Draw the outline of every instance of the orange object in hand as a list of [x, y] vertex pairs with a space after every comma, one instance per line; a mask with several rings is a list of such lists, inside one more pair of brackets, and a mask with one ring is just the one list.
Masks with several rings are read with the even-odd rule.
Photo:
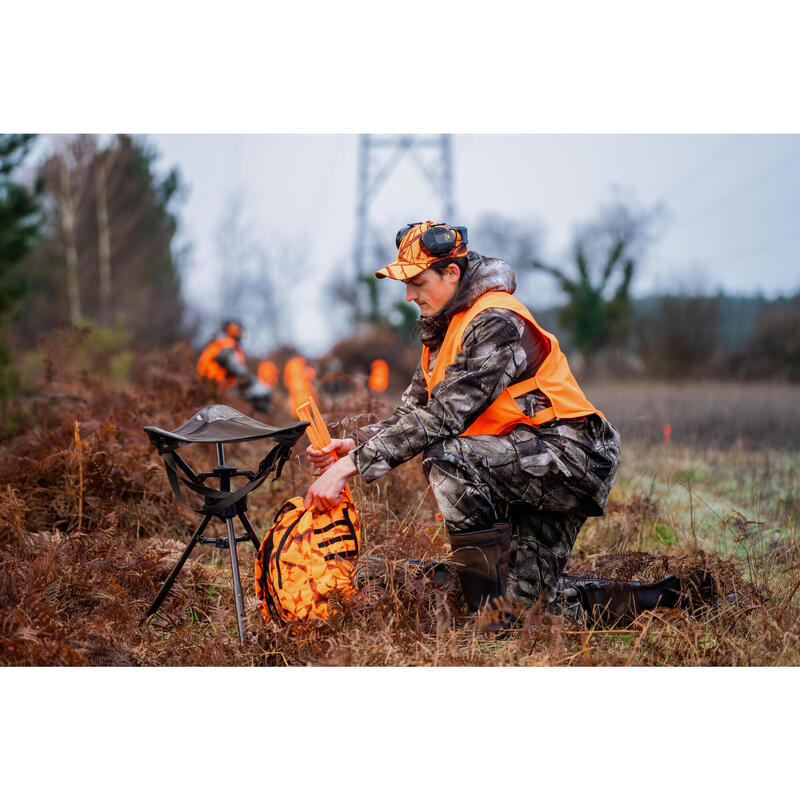
[[[310, 423], [309, 427], [306, 432], [314, 448], [320, 450], [327, 445], [331, 443], [332, 439], [313, 398], [309, 396], [306, 402], [302, 403], [297, 409], [298, 418], [302, 420]], [[336, 458], [335, 453], [331, 454]]]
[[369, 379], [369, 388], [376, 392], [383, 392], [388, 388], [389, 372], [389, 368], [387, 362], [382, 359], [377, 359], [371, 363], [371, 373]]
[[[306, 432], [313, 447], [318, 450], [322, 450], [326, 446], [331, 444], [332, 440], [326, 424], [322, 418], [313, 397], [309, 396], [306, 402], [297, 407], [296, 413], [299, 419], [310, 423]], [[345, 485], [344, 493], [346, 499], [352, 502], [352, 498], [349, 488]], [[334, 461], [338, 461], [338, 457], [335, 451], [330, 453]]]

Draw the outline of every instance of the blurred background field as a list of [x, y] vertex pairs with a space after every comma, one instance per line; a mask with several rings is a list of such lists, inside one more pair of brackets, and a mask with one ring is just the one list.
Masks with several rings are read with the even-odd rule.
[[[488, 145], [459, 136], [451, 144], [452, 186], [401, 178], [414, 144], [395, 140], [399, 183], [383, 193], [395, 199], [364, 217], [355, 212], [359, 181], [343, 203], [335, 187], [346, 171], [330, 164], [330, 182], [294, 186], [307, 211], [302, 236], [266, 215], [242, 176], [274, 163], [289, 141], [297, 163], [315, 160], [313, 137], [243, 137], [233, 150], [241, 165], [215, 195], [193, 163], [218, 151], [212, 137], [51, 136], [1, 135], [0, 152], [0, 659], [3, 664], [800, 664], [798, 490], [800, 459], [800, 305], [796, 224], [800, 137], [713, 137], [679, 137], [669, 192], [610, 190], [594, 159], [621, 173], [631, 169], [609, 137], [561, 137], [583, 153], [586, 183], [603, 184], [593, 208], [582, 198], [568, 224], [541, 199], [513, 214], [489, 191], [481, 207], [462, 190], [458, 177], [480, 168], [512, 188], [515, 175], [458, 157]], [[244, 348], [253, 371], [263, 357], [282, 368], [294, 355], [307, 357], [326, 420], [335, 432], [388, 414], [420, 357], [414, 314], [397, 287], [376, 283], [370, 269], [391, 259], [395, 228], [408, 220], [444, 213], [449, 206], [477, 251], [507, 259], [518, 273], [518, 295], [559, 339], [586, 393], [623, 434], [623, 464], [605, 516], [586, 522], [568, 570], [648, 579], [704, 566], [716, 576], [720, 603], [700, 614], [649, 612], [624, 629], [586, 631], [542, 615], [506, 641], [466, 634], [456, 592], [436, 588], [403, 567], [404, 558], [447, 557], [444, 535], [417, 461], [402, 466], [373, 486], [354, 485], [365, 533], [364, 559], [380, 560], [388, 579], [365, 578], [359, 601], [305, 635], [264, 625], [249, 591], [248, 622], [256, 637], [241, 649], [236, 638], [229, 567], [220, 551], [195, 551], [160, 614], [143, 627], [141, 617], [184, 545], [193, 517], [176, 503], [142, 426], [176, 427], [202, 406], [221, 401], [276, 425], [292, 420], [285, 387], [277, 386], [272, 412], [258, 415], [239, 396], [195, 376], [197, 355], [224, 317], [245, 323]], [[261, 535], [283, 498], [304, 492], [310, 479], [301, 445], [281, 480], [253, 494], [250, 515]], [[535, 163], [558, 146], [557, 138], [511, 137], [504, 145]], [[630, 136], [640, 166], [671, 154], [672, 143]], [[378, 357], [389, 362], [389, 388], [384, 394], [366, 388], [371, 363]], [[282, 173], [261, 184], [273, 210], [280, 202]], [[334, 244], [327, 232], [338, 204], [349, 221]], [[250, 468], [264, 455], [253, 445], [233, 449]], [[364, 137], [340, 137], [355, 163]], [[165, 164], [160, 148], [177, 155], [187, 146], [185, 160]], [[251, 587], [252, 561], [242, 557], [244, 586]], [[202, 214], [187, 200], [194, 193], [205, 198]], [[257, 161], [258, 147], [271, 149], [269, 160]], [[570, 197], [559, 197], [555, 206], [570, 209]]]
[[669, 426], [668, 439], [675, 445], [700, 449], [743, 450], [758, 452], [769, 449], [800, 452], [800, 401], [800, 385], [795, 383], [714, 381], [650, 381], [622, 379], [614, 382], [587, 382], [587, 389], [592, 399], [625, 434], [627, 439], [634, 439], [649, 443], [663, 442], [665, 434], [664, 426]]

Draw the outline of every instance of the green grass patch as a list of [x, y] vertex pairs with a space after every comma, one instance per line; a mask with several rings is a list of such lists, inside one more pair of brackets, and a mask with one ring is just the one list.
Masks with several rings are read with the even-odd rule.
[[672, 547], [676, 541], [675, 533], [669, 525], [663, 522], [656, 522], [653, 529], [657, 538], [661, 543]]

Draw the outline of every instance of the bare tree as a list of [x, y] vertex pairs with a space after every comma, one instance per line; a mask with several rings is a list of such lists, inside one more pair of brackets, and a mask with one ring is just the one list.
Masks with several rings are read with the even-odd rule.
[[[352, 273], [352, 264], [341, 260], [325, 288], [325, 294], [338, 305], [344, 305], [349, 313], [339, 318], [347, 321], [346, 326], [339, 325], [342, 334], [349, 334], [360, 324], [386, 324], [394, 328], [407, 328], [416, 321], [416, 314], [411, 321], [407, 315], [402, 315], [399, 310], [403, 305], [397, 301], [397, 289], [394, 281], [378, 281], [373, 274], [375, 270], [394, 261], [397, 253], [392, 239], [378, 234], [378, 228], [373, 228], [364, 234], [364, 263], [374, 265], [363, 274], [357, 276]], [[385, 231], [388, 227], [384, 225], [380, 229]]]
[[78, 260], [75, 229], [76, 225], [75, 201], [71, 171], [68, 161], [68, 149], [66, 145], [58, 156], [59, 168], [59, 200], [63, 235], [69, 317], [70, 321], [76, 325], [80, 322], [81, 316], [80, 290], [78, 272]]
[[514, 219], [494, 213], [482, 215], [473, 228], [469, 230], [469, 246], [486, 256], [500, 258], [506, 261], [517, 271], [522, 271], [540, 256], [543, 235], [541, 223], [536, 220], [526, 220]]
[[105, 322], [109, 321], [108, 314], [111, 304], [111, 293], [112, 289], [111, 276], [111, 244], [109, 220], [107, 186], [109, 169], [113, 162], [113, 155], [115, 151], [100, 151], [95, 160], [95, 180], [99, 273], [99, 288], [100, 314]]
[[220, 320], [229, 317], [238, 319], [247, 328], [250, 345], [261, 351], [284, 344], [291, 339], [287, 309], [288, 293], [281, 284], [290, 276], [298, 273], [303, 256], [289, 245], [278, 245], [279, 256], [266, 249], [254, 236], [251, 222], [245, 219], [244, 197], [240, 191], [229, 198], [216, 232], [215, 243], [220, 266], [218, 295]]

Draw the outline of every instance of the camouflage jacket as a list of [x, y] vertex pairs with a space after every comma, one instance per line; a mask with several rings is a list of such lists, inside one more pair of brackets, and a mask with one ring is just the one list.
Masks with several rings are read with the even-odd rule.
[[[356, 430], [352, 435], [359, 447], [351, 454], [363, 479], [370, 483], [396, 466], [409, 460], [437, 441], [458, 436], [510, 385], [533, 376], [547, 353], [547, 340], [535, 334], [519, 316], [507, 309], [487, 309], [476, 316], [465, 331], [460, 352], [446, 371], [444, 379], [435, 386], [429, 397], [421, 365], [417, 365], [410, 386], [406, 389], [398, 406], [386, 420]], [[431, 351], [429, 369], [433, 366], [447, 323], [454, 314], [470, 306], [480, 295], [491, 290], [515, 291], [515, 277], [509, 265], [498, 259], [486, 259], [471, 250], [469, 264], [456, 297], [440, 314], [439, 333], [427, 339]], [[544, 394], [536, 390], [516, 399], [523, 412], [530, 416], [551, 404]]]

